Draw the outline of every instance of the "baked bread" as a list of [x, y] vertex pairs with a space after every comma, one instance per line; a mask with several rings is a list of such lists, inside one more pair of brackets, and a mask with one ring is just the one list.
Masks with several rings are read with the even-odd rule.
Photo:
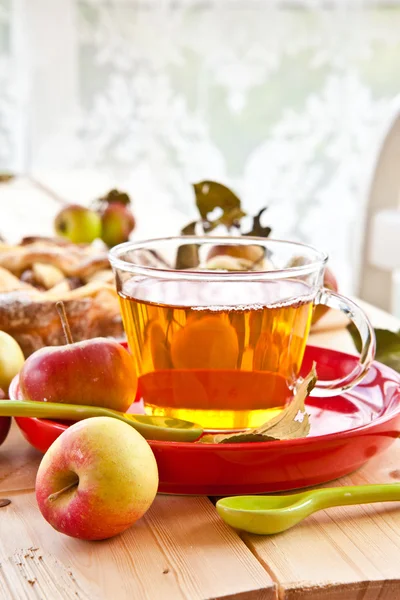
[[6, 331], [17, 340], [26, 356], [44, 346], [65, 344], [62, 327], [54, 304], [60, 300], [64, 302], [74, 342], [94, 337], [101, 336], [119, 338], [123, 337], [123, 329], [113, 275], [107, 256], [107, 250], [90, 245], [76, 245], [59, 239], [34, 237], [23, 239], [19, 245], [0, 244], [0, 330]]

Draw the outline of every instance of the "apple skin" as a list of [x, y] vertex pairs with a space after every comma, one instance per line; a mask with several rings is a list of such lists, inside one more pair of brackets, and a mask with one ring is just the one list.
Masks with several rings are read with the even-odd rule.
[[[324, 275], [324, 279], [323, 283], [324, 287], [325, 287], [335, 292], [339, 291], [338, 290], [338, 284], [336, 279], [334, 275], [330, 269], [326, 268]], [[312, 321], [313, 326], [329, 311], [329, 307], [322, 305], [317, 305], [314, 310]]]
[[[11, 426], [11, 417], [0, 417], [0, 447], [7, 437], [8, 434]], [[0, 387], [0, 400], [5, 399], [6, 395], [2, 389]]]
[[136, 224], [134, 216], [128, 206], [117, 202], [108, 205], [105, 209], [101, 217], [102, 225], [102, 240], [110, 247], [127, 241]]
[[254, 263], [261, 262], [265, 254], [265, 247], [258, 245], [228, 245], [213, 245], [207, 254], [207, 261], [218, 256], [225, 255], [240, 259], [244, 259]]
[[94, 211], [82, 206], [73, 204], [62, 209], [55, 219], [55, 230], [57, 234], [70, 240], [75, 243], [90, 243], [101, 236], [101, 217]]
[[[69, 427], [50, 447], [44, 456], [38, 470], [35, 487], [37, 503], [44, 518], [58, 531], [72, 537], [87, 540], [99, 540], [108, 538], [121, 533], [142, 517], [151, 505], [156, 495], [158, 486], [158, 472], [156, 460], [148, 443], [133, 427], [119, 420], [107, 417], [93, 417], [79, 422]], [[55, 498], [51, 496], [73, 483], [78, 484], [63, 492]]]
[[32, 354], [26, 361], [21, 371], [19, 380], [21, 393], [23, 400], [56, 402], [99, 406], [125, 412], [135, 400], [137, 388], [137, 379], [133, 358], [123, 346], [115, 341], [104, 338], [94, 338], [92, 339], [63, 346], [45, 347]]
[[173, 366], [178, 369], [206, 369], [210, 368], [227, 369], [235, 369], [239, 353], [239, 344], [237, 334], [234, 327], [228, 322], [216, 315], [189, 318], [185, 326], [175, 333], [171, 342], [171, 355]]
[[7, 392], [12, 379], [20, 372], [25, 360], [24, 355], [19, 345], [13, 337], [3, 331], [0, 331], [0, 388]]

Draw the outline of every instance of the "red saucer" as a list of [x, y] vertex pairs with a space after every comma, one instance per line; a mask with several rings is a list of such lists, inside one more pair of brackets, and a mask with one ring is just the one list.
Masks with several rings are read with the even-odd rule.
[[[178, 494], [226, 495], [259, 493], [288, 490], [315, 485], [343, 476], [357, 469], [373, 456], [387, 448], [400, 434], [400, 374], [375, 361], [362, 382], [347, 394], [330, 398], [309, 398], [307, 404], [311, 422], [311, 432], [307, 438], [285, 441], [219, 445], [150, 441], [159, 469], [160, 483], [159, 492]], [[357, 357], [325, 349], [308, 346], [303, 364], [303, 373], [308, 372], [313, 361], [317, 362], [318, 373], [321, 379], [332, 379], [349, 372], [354, 366]], [[66, 424], [41, 419], [16, 417], [17, 423], [28, 442], [44, 453], [54, 440], [67, 428]], [[16, 381], [10, 390], [11, 397], [18, 397], [18, 386]]]

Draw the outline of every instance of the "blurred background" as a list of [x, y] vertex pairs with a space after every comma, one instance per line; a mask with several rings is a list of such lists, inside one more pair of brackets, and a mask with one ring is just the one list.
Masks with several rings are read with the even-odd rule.
[[[261, 207], [268, 206], [263, 222], [272, 227], [272, 237], [302, 240], [327, 251], [342, 292], [356, 294], [400, 316], [400, 283], [390, 235], [400, 239], [400, 230], [386, 230], [395, 224], [400, 193], [400, 1], [383, 2], [295, 0], [289, 1], [243, 0], [0, 0], [0, 170], [25, 175], [41, 190], [49, 190], [64, 200], [87, 203], [114, 186], [130, 193], [139, 224], [135, 236], [173, 234], [196, 215], [192, 184], [207, 178], [226, 184], [238, 194], [246, 211], [254, 215]], [[7, 202], [14, 197], [0, 192], [0, 232], [7, 237]], [[32, 211], [31, 229], [41, 219], [40, 202], [20, 209]], [[22, 197], [25, 179], [8, 185]]]

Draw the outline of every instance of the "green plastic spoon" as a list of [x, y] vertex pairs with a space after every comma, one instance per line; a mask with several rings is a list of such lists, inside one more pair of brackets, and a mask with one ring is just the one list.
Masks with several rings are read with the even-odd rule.
[[223, 498], [216, 503], [216, 508], [221, 518], [232, 527], [251, 533], [260, 534], [274, 534], [282, 532], [292, 527], [316, 511], [336, 506], [352, 505], [388, 501], [400, 501], [400, 484], [381, 484], [377, 485], [354, 486], [318, 489], [290, 495], [272, 496], [240, 496]]
[[44, 402], [0, 400], [0, 416], [29, 417], [70, 420], [77, 421], [92, 417], [103, 416], [114, 417], [127, 423], [136, 429], [146, 439], [153, 440], [187, 442], [195, 441], [202, 435], [203, 429], [199, 426], [190, 422], [169, 417], [129, 414], [102, 407]]

